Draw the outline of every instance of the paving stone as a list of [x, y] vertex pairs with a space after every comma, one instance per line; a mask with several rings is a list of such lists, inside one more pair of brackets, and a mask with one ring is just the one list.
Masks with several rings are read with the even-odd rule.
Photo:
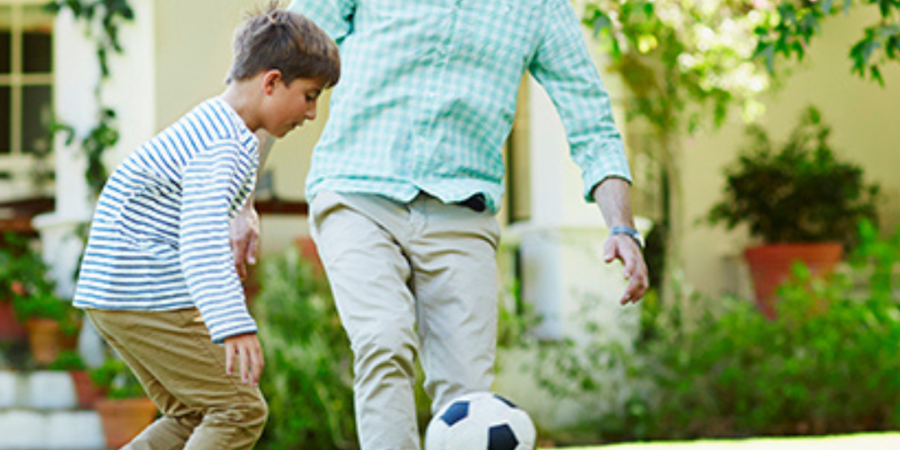
[[44, 371], [42, 372], [35, 372], [29, 376], [28, 400], [27, 406], [39, 409], [65, 409], [77, 407], [77, 399], [71, 377], [68, 372], [60, 371]]
[[15, 373], [7, 371], [0, 371], [0, 409], [10, 408], [14, 406], [16, 402], [16, 391], [17, 393], [16, 384], [17, 378]]
[[31, 411], [7, 411], [5, 412], [0, 412], [0, 449], [33, 450], [41, 450], [44, 443], [45, 426], [46, 422], [44, 416], [39, 413]]
[[105, 448], [105, 444], [100, 417], [95, 411], [78, 411], [76, 412], [59, 412], [49, 414], [46, 433], [47, 437], [44, 446], [44, 450], [101, 450]]

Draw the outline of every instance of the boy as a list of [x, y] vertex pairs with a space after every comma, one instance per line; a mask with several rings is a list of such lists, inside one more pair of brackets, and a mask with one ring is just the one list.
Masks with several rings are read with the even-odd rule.
[[[262, 432], [267, 414], [265, 401], [256, 386], [264, 363], [254, 320], [250, 317], [229, 248], [229, 221], [253, 191], [259, 160], [257, 130], [279, 138], [316, 115], [316, 101], [322, 89], [336, 85], [341, 72], [336, 44], [312, 22], [298, 14], [281, 10], [272, 2], [267, 11], [247, 20], [234, 37], [235, 58], [223, 95], [204, 102], [130, 155], [113, 173], [99, 198], [73, 304], [85, 310], [99, 332], [130, 366], [148, 394], [164, 415], [125, 447], [131, 449], [251, 449]], [[239, 361], [240, 381], [233, 373], [233, 360]]]

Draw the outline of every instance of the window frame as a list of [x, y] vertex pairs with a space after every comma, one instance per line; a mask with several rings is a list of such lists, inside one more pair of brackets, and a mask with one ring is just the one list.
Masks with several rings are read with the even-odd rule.
[[[40, 7], [46, 4], [46, 0], [0, 0], [0, 8], [9, 10], [10, 18], [10, 73], [0, 74], [0, 87], [9, 88], [10, 103], [9, 118], [10, 132], [9, 153], [0, 153], [0, 176], [0, 186], [6, 185], [12, 188], [31, 184], [30, 180], [25, 181], [35, 164], [35, 156], [27, 151], [23, 141], [25, 133], [24, 114], [24, 93], [26, 88], [32, 86], [45, 86], [51, 89], [51, 109], [55, 95], [55, 68], [52, 63], [49, 72], [25, 73], [24, 37], [25, 31], [25, 10], [29, 7]], [[44, 163], [45, 167], [53, 170], [54, 162], [51, 156]], [[56, 38], [54, 20], [49, 21], [52, 39]], [[54, 152], [50, 141], [50, 155]], [[21, 189], [12, 189], [18, 192]]]

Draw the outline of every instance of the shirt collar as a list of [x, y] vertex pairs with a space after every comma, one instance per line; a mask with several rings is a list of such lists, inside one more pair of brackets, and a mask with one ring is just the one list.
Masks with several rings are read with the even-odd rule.
[[258, 149], [259, 141], [255, 133], [250, 130], [244, 121], [234, 109], [225, 100], [220, 97], [215, 97], [211, 103], [217, 108], [224, 112], [229, 121], [234, 137], [240, 142], [243, 147], [254, 154]]

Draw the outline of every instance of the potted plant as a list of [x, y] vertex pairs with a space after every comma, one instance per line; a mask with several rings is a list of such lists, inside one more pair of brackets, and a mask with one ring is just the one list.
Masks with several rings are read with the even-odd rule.
[[858, 165], [838, 160], [829, 142], [831, 127], [823, 122], [819, 110], [810, 106], [803, 113], [799, 122], [784, 145], [777, 149], [763, 128], [756, 126], [747, 127], [749, 145], [743, 149], [736, 163], [725, 169], [726, 183], [723, 199], [713, 206], [706, 218], [710, 224], [723, 224], [730, 230], [743, 223], [748, 226], [750, 234], [762, 241], [762, 245], [751, 247], [745, 251], [759, 308], [769, 318], [775, 317], [773, 304], [777, 286], [789, 278], [791, 266], [797, 262], [805, 263], [816, 276], [829, 273], [842, 258], [844, 248], [853, 245], [859, 220], [877, 221], [877, 201], [879, 197], [879, 185], [864, 181], [863, 171]]
[[76, 347], [78, 334], [81, 324], [81, 313], [67, 302], [61, 299], [54, 294], [51, 287], [26, 286], [21, 288], [21, 293], [14, 296], [13, 306], [17, 317], [20, 322], [25, 323], [33, 359], [39, 364], [49, 364], [56, 360], [60, 350], [71, 350]]
[[86, 367], [81, 357], [78, 352], [70, 350], [66, 350], [60, 352], [54, 362], [49, 365], [48, 369], [52, 370], [67, 371], [71, 377], [80, 408], [85, 409], [89, 409], [93, 408], [96, 401], [106, 395], [105, 390], [95, 385], [91, 380]]
[[156, 416], [158, 411], [155, 405], [146, 395], [140, 384], [124, 361], [116, 358], [108, 358], [102, 365], [89, 371], [90, 378], [94, 385], [106, 392], [106, 396], [97, 400], [94, 405], [94, 409], [98, 412], [103, 426], [107, 447], [111, 449], [118, 449], [132, 440], [145, 428], [152, 423]]
[[23, 276], [22, 272], [28, 272], [28, 268], [40, 262], [33, 259], [34, 253], [29, 251], [27, 241], [10, 233], [6, 233], [0, 239], [0, 285], [0, 340], [16, 340], [25, 338], [27, 332], [25, 328], [16, 318], [13, 306], [13, 300], [16, 295], [24, 294], [24, 285], [22, 281]]

